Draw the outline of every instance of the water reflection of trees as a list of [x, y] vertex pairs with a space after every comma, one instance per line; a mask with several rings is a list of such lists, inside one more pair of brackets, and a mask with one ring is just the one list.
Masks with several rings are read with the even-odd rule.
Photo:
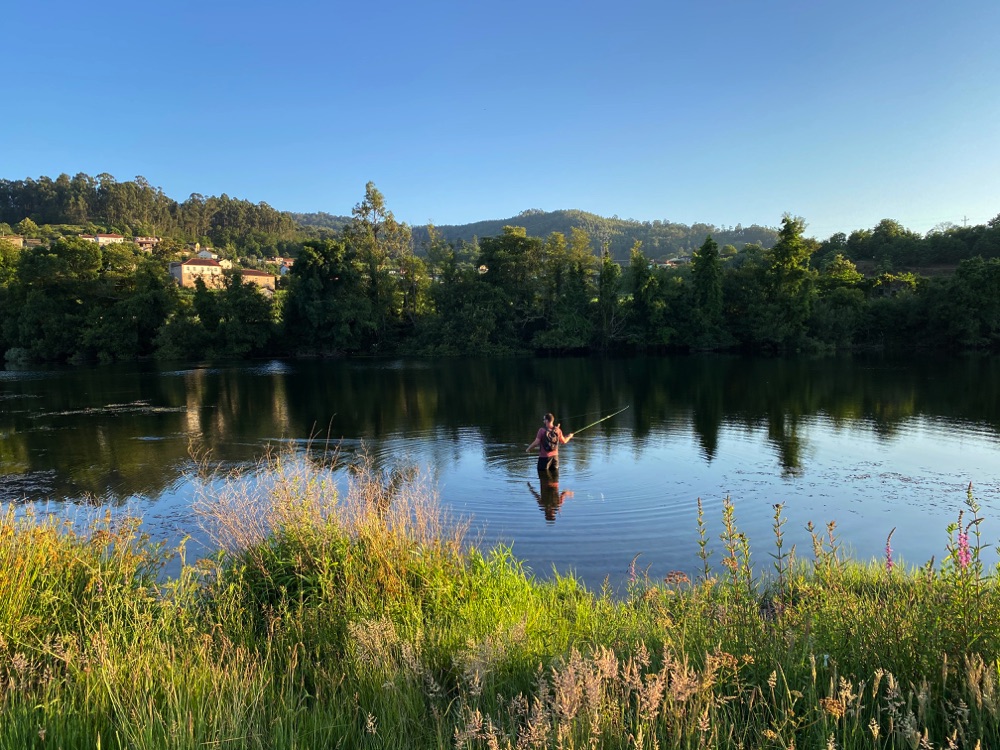
[[[697, 440], [707, 462], [716, 458], [721, 431], [728, 426], [764, 432], [784, 472], [801, 471], [805, 446], [802, 426], [817, 415], [838, 426], [866, 428], [885, 440], [892, 440], [910, 419], [921, 416], [983, 425], [996, 434], [1000, 425], [1000, 363], [992, 358], [898, 363], [884, 358], [766, 360], [731, 356], [696, 356], [675, 358], [458, 360], [398, 363], [364, 361], [295, 363], [286, 368], [192, 368], [168, 373], [153, 366], [87, 369], [0, 381], [0, 474], [8, 480], [4, 501], [21, 495], [113, 499], [160, 495], [189, 465], [189, 443], [198, 442], [222, 462], [255, 460], [265, 442], [284, 438], [381, 441], [418, 436], [437, 463], [447, 463], [474, 442], [490, 461], [503, 461], [519, 451], [492, 450], [498, 445], [522, 446], [529, 442], [543, 412], [554, 411], [569, 431], [630, 404], [629, 411], [592, 429], [595, 436], [630, 429], [639, 454], [651, 440], [673, 431], [689, 431]], [[587, 461], [604, 448], [605, 440], [582, 440], [574, 446], [575, 460]], [[390, 462], [397, 458], [387, 451], [374, 455], [377, 461]]]

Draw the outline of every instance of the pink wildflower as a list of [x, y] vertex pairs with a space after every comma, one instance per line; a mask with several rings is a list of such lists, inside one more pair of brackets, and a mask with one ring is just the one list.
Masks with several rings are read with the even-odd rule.
[[964, 570], [968, 567], [972, 560], [967, 531], [960, 531], [958, 535], [958, 544], [957, 557], [960, 568]]
[[886, 568], [887, 572], [891, 573], [894, 566], [892, 555], [893, 550], [891, 546], [891, 538], [896, 529], [894, 527], [887, 537], [885, 548], [886, 562]]

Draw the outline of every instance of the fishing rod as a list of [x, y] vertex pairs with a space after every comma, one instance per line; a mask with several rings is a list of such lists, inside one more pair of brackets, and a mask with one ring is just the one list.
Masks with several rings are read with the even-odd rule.
[[577, 435], [581, 432], [595, 426], [600, 423], [609, 419], [623, 412], [629, 408], [629, 406], [627, 406], [622, 409], [600, 419], [584, 427], [574, 431], [573, 436]]

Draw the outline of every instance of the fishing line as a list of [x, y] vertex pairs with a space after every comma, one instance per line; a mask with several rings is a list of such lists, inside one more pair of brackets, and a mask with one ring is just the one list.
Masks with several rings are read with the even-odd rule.
[[593, 411], [569, 416], [564, 418], [570, 421], [574, 419], [593, 416], [594, 415], [598, 415], [602, 413], [601, 411]]
[[631, 407], [627, 406], [622, 409], [600, 419], [584, 427], [577, 430], [573, 431], [574, 436], [585, 430], [589, 429], [621, 413], [630, 408]]

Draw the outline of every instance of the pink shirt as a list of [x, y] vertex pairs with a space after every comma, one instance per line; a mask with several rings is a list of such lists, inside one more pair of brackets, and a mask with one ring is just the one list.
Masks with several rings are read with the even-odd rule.
[[558, 444], [565, 442], [561, 428], [557, 425], [555, 428], [558, 436], [558, 441], [554, 449], [550, 451], [547, 451], [544, 446], [544, 441], [546, 430], [545, 426], [540, 428], [535, 436], [539, 443], [539, 453], [540, 457], [547, 457], [559, 454], [558, 453]]

